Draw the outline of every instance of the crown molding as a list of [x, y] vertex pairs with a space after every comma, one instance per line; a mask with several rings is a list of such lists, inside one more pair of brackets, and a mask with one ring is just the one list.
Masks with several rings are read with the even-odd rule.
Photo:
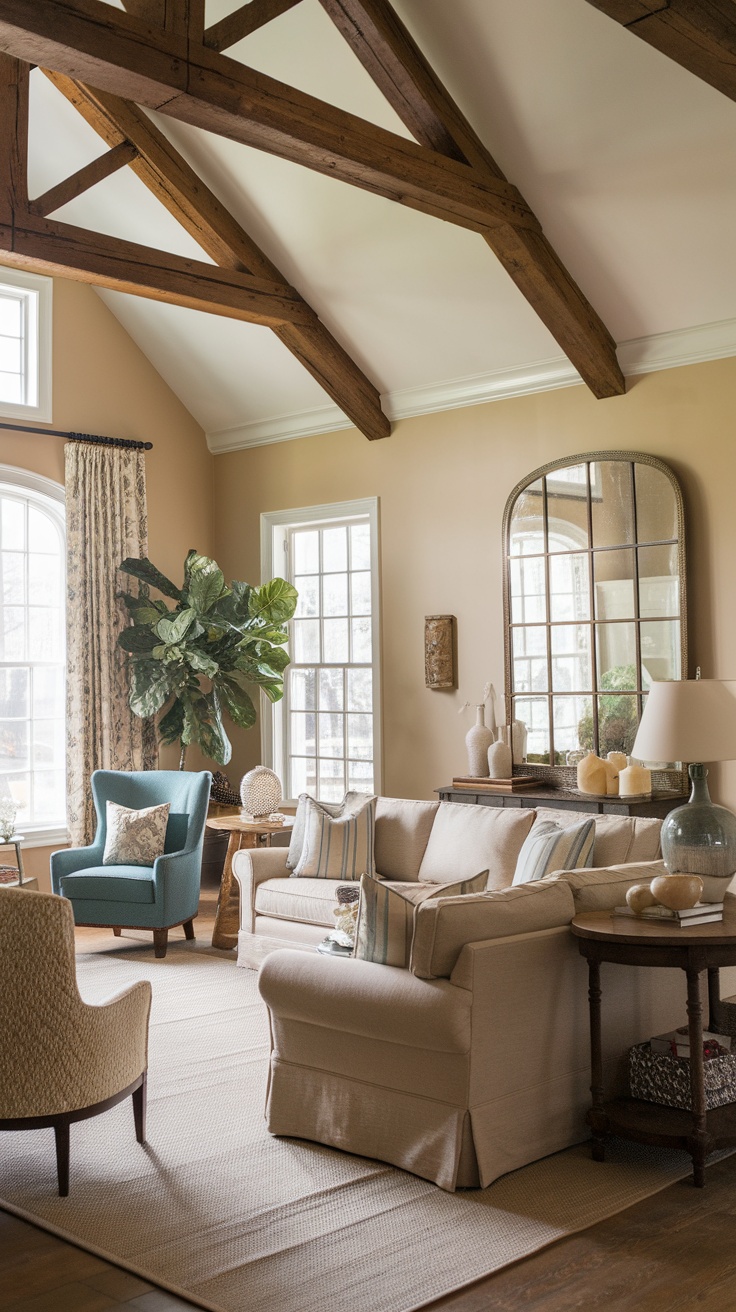
[[[527, 365], [458, 378], [437, 384], [400, 390], [384, 395], [382, 399], [387, 416], [393, 421], [583, 384], [580, 376], [565, 357], [561, 356]], [[630, 340], [619, 345], [617, 352], [623, 374], [628, 377], [736, 355], [736, 318]], [[321, 407], [261, 420], [207, 434], [208, 448], [216, 454], [352, 428], [352, 424], [335, 405]]]

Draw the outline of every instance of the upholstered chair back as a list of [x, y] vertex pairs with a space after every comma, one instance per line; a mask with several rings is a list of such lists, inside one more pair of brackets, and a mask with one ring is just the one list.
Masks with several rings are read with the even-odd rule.
[[98, 770], [93, 773], [91, 782], [98, 823], [95, 845], [104, 844], [106, 837], [106, 804], [108, 800], [135, 810], [170, 802], [170, 810], [164, 849], [166, 853], [189, 850], [201, 842], [209, 799], [210, 774], [184, 771], [158, 771], [124, 772]]

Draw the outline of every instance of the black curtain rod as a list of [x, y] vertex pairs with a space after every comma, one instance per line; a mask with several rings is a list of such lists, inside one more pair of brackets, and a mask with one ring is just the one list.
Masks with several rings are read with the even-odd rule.
[[153, 449], [153, 443], [127, 439], [117, 439], [105, 436], [72, 432], [68, 431], [5, 423], [0, 423], [0, 429], [22, 432], [35, 433], [58, 437], [71, 441], [112, 447], [147, 451]]

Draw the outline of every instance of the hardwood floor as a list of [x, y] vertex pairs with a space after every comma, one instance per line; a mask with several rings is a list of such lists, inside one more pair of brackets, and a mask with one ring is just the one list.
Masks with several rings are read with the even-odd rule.
[[[430, 1304], [433, 1312], [599, 1312], [736, 1312], [736, 1155], [708, 1168], [706, 1189], [696, 1191], [686, 1179], [612, 1218], [548, 1248], [459, 1292]], [[171, 1312], [196, 1307], [0, 1209], [0, 1312], [102, 1312], [119, 1307], [146, 1312]], [[105, 929], [76, 930], [80, 951], [115, 951], [122, 943]], [[195, 927], [199, 942], [211, 940], [216, 890], [204, 888]], [[171, 937], [175, 944], [184, 930], [176, 930]]]

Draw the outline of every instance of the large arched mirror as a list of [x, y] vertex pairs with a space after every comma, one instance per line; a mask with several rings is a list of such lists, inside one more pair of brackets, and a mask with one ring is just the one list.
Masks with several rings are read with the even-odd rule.
[[515, 758], [534, 767], [571, 767], [588, 748], [602, 755], [612, 750], [630, 753], [648, 690], [654, 680], [687, 678], [687, 641], [683, 499], [674, 473], [657, 458], [637, 453], [599, 452], [555, 462], [533, 472], [512, 491], [504, 516], [507, 719], [518, 721]]

